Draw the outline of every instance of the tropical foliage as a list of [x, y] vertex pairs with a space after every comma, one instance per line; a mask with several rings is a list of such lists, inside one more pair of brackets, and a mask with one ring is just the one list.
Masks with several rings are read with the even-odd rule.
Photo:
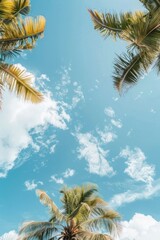
[[120, 228], [120, 215], [115, 211], [108, 208], [108, 204], [99, 196], [97, 190], [97, 186], [90, 184], [85, 184], [87, 185], [73, 187], [73, 188], [64, 187], [60, 192], [62, 196], [61, 197], [62, 208], [60, 210], [57, 206], [45, 192], [40, 190], [37, 191], [37, 195], [39, 196], [41, 203], [48, 207], [51, 217], [49, 221], [45, 222], [27, 222], [23, 224], [19, 232], [19, 236], [18, 240], [29, 240], [33, 239], [38, 240], [98, 240], [110, 240], [114, 238], [119, 232]]
[[128, 87], [137, 82], [151, 67], [156, 67], [158, 74], [160, 71], [160, 0], [140, 0], [146, 8], [146, 11], [127, 12], [120, 14], [100, 13], [96, 11], [89, 10], [92, 19], [94, 24], [95, 29], [97, 30], [105, 37], [111, 36], [115, 39], [119, 38], [128, 42], [127, 52], [117, 57], [115, 61], [114, 68], [114, 84], [118, 91], [121, 91], [124, 87]]
[[37, 103], [43, 100], [42, 94], [35, 90], [32, 85], [32, 78], [34, 77], [23, 68], [18, 65], [14, 65], [6, 62], [7, 59], [11, 59], [25, 50], [29, 50], [33, 49], [38, 38], [43, 36], [45, 25], [45, 18], [41, 16], [34, 18], [30, 17], [26, 17], [30, 10], [30, 0], [0, 0], [0, 95], [1, 99], [3, 90], [7, 87], [14, 92], [19, 96], [34, 103]]

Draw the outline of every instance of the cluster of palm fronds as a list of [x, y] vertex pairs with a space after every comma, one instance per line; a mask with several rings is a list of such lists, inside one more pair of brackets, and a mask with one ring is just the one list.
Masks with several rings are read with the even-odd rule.
[[0, 94], [1, 98], [3, 89], [7, 86], [10, 90], [15, 92], [19, 96], [26, 100], [30, 100], [34, 103], [37, 103], [43, 100], [42, 94], [35, 90], [32, 85], [32, 75], [28, 73], [22, 68], [16, 65], [6, 63], [6, 60], [16, 56], [16, 55], [21, 53], [24, 50], [29, 50], [34, 48], [37, 39], [43, 36], [45, 25], [45, 18], [41, 16], [34, 19], [31, 17], [26, 17], [30, 10], [30, 0], [1, 0], [0, 3]]
[[46, 222], [28, 222], [23, 224], [20, 230], [18, 240], [30, 240], [34, 239], [41, 240], [93, 240], [110, 240], [119, 232], [120, 228], [119, 222], [120, 218], [119, 214], [115, 211], [108, 208], [108, 204], [97, 194], [97, 187], [92, 184], [88, 184], [80, 187], [79, 186], [71, 188], [66, 187], [61, 190], [62, 198], [61, 197], [62, 207], [60, 210], [45, 192], [40, 190], [37, 191], [37, 195], [39, 196], [41, 203], [48, 207], [50, 211], [51, 217], [50, 221]]
[[117, 57], [115, 61], [114, 68], [114, 84], [116, 88], [120, 91], [125, 87], [127, 87], [135, 83], [153, 66], [157, 68], [158, 74], [160, 71], [160, 0], [140, 0], [147, 10], [143, 12], [137, 11], [134, 13], [128, 12], [120, 14], [112, 14], [108, 13], [104, 14], [96, 11], [89, 10], [96, 30], [100, 31], [100, 32], [104, 37], [111, 36], [115, 39], [119, 38], [124, 40], [128, 42], [127, 53], [121, 55]]

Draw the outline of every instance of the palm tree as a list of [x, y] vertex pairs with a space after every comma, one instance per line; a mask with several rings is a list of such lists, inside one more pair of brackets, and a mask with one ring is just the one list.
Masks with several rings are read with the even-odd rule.
[[2, 98], [2, 91], [7, 87], [14, 92], [19, 96], [34, 103], [37, 103], [43, 100], [42, 94], [35, 90], [32, 85], [32, 78], [34, 77], [23, 68], [17, 65], [11, 64], [6, 62], [7, 59], [11, 59], [25, 50], [29, 50], [33, 49], [38, 38], [43, 36], [45, 25], [45, 18], [41, 16], [34, 19], [31, 17], [24, 17], [29, 13], [30, 9], [30, 0], [0, 0], [0, 98]]
[[160, 0], [140, 0], [146, 8], [146, 11], [128, 12], [120, 14], [100, 13], [96, 11], [89, 10], [92, 19], [94, 24], [95, 29], [99, 31], [105, 37], [111, 36], [115, 39], [119, 38], [124, 40], [129, 43], [127, 47], [127, 52], [117, 57], [114, 64], [114, 72], [113, 77], [114, 81], [114, 85], [119, 92], [124, 88], [128, 87], [136, 83], [151, 67], [155, 67], [159, 74], [160, 70]]
[[120, 215], [115, 211], [108, 208], [108, 204], [97, 194], [97, 187], [92, 184], [87, 184], [82, 186], [78, 186], [71, 188], [64, 187], [60, 192], [62, 196], [61, 199], [62, 204], [62, 208], [60, 210], [57, 206], [45, 192], [37, 189], [37, 195], [39, 196], [41, 203], [48, 207], [50, 211], [51, 217], [49, 221], [45, 222], [27, 222], [23, 224], [19, 232], [18, 240], [29, 240], [33, 239], [42, 240], [104, 240], [111, 240], [119, 231], [119, 225]]

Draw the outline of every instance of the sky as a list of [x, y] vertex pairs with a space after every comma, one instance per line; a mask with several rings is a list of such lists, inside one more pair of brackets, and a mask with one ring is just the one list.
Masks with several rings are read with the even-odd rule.
[[159, 210], [160, 184], [160, 166], [159, 162], [160, 150], [159, 144], [160, 118], [160, 85], [159, 78], [154, 70], [149, 72], [138, 84], [121, 96], [114, 89], [112, 80], [113, 68], [113, 63], [116, 55], [125, 51], [125, 43], [121, 41], [116, 42], [109, 38], [103, 39], [94, 29], [87, 8], [95, 9], [105, 12], [118, 12], [144, 10], [139, 0], [114, 0], [110, 1], [100, 0], [77, 1], [73, 0], [43, 0], [35, 1], [31, 0], [32, 9], [30, 15], [34, 16], [43, 15], [47, 20], [44, 38], [39, 40], [35, 49], [17, 58], [14, 62], [23, 66], [35, 76], [35, 86], [45, 93], [45, 101], [37, 105], [24, 102], [5, 90], [2, 109], [0, 113], [0, 224], [0, 240], [16, 240], [18, 230], [23, 221], [34, 220], [48, 220], [48, 211], [40, 203], [35, 193], [35, 189], [44, 189], [59, 206], [59, 191], [64, 185], [73, 186], [88, 182], [92, 182], [98, 185], [101, 196], [115, 209], [121, 213], [123, 229], [121, 240], [157, 240], [160, 233], [160, 214]]

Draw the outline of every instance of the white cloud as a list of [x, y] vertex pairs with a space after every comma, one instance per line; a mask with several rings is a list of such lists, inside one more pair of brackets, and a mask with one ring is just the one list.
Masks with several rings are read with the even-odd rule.
[[136, 213], [130, 221], [125, 221], [122, 223], [123, 227], [122, 236], [121, 234], [120, 240], [159, 240], [160, 238], [160, 222], [159, 222], [152, 217], [153, 216], [147, 215], [147, 216], [143, 214], [137, 213]]
[[54, 175], [52, 177], [51, 175], [51, 180], [49, 181], [53, 181], [57, 183], [58, 184], [64, 184], [64, 182], [63, 178], [59, 178]]
[[104, 111], [106, 115], [112, 118], [115, 117], [115, 111], [111, 108], [113, 107], [108, 107], [107, 109], [106, 107]]
[[122, 128], [122, 124], [120, 120], [111, 119], [111, 121], [112, 125], [113, 125], [118, 128]]
[[18, 236], [18, 235], [15, 231], [11, 231], [8, 233], [6, 233], [1, 236], [0, 235], [0, 240], [17, 240]]
[[88, 165], [88, 169], [87, 169], [90, 173], [94, 173], [99, 175], [102, 176], [108, 175], [110, 176], [114, 174], [113, 168], [109, 165], [109, 163], [106, 158], [107, 154], [107, 151], [103, 150], [99, 143], [97, 138], [95, 137], [90, 133], [81, 133], [77, 132], [75, 135], [79, 142], [79, 146], [80, 145], [78, 149], [79, 154], [79, 158], [82, 159], [84, 158], [87, 161]]
[[125, 173], [126, 173], [132, 178], [136, 181], [141, 181], [145, 183], [150, 184], [153, 182], [153, 177], [155, 173], [155, 167], [146, 163], [146, 158], [144, 154], [140, 148], [136, 148], [133, 150], [131, 150], [128, 146], [120, 152], [120, 157], [127, 159], [125, 163], [127, 164], [127, 168], [125, 169]]
[[50, 92], [48, 92], [48, 95], [42, 103], [34, 105], [30, 103], [21, 101], [14, 95], [6, 91], [4, 95], [3, 104], [3, 108], [0, 113], [0, 137], [1, 135], [0, 142], [0, 177], [6, 177], [7, 173], [15, 166], [17, 157], [23, 149], [26, 149], [30, 144], [34, 146], [32, 136], [30, 133], [34, 128], [39, 127], [45, 130], [49, 124], [57, 128], [63, 129], [67, 129], [67, 124], [70, 120], [70, 116], [66, 113], [67, 107], [61, 102], [55, 101], [52, 97]]
[[35, 189], [39, 186], [37, 185], [43, 185], [43, 182], [40, 181], [36, 182], [33, 180], [32, 181], [26, 180], [28, 181], [24, 181], [26, 182], [24, 183], [27, 190], [30, 191]]
[[98, 131], [100, 130], [97, 131], [100, 136], [102, 142], [105, 144], [112, 142], [117, 138], [117, 135], [113, 132], [112, 131], [107, 129], [106, 127], [103, 131]]
[[75, 174], [75, 170], [73, 169], [68, 168], [63, 174], [63, 177], [66, 178], [71, 177]]
[[73, 96], [71, 106], [72, 104], [72, 108], [75, 108], [79, 102], [83, 100], [84, 102], [84, 95], [82, 91], [82, 87], [80, 85], [76, 86], [76, 88], [74, 90], [74, 94], [76, 95]]
[[148, 185], [141, 186], [134, 190], [129, 190], [125, 192], [114, 195], [112, 199], [110, 200], [110, 204], [115, 208], [125, 204], [128, 203], [135, 202], [133, 201], [139, 200], [152, 198], [152, 197], [160, 195], [160, 179], [153, 181], [152, 186]]

